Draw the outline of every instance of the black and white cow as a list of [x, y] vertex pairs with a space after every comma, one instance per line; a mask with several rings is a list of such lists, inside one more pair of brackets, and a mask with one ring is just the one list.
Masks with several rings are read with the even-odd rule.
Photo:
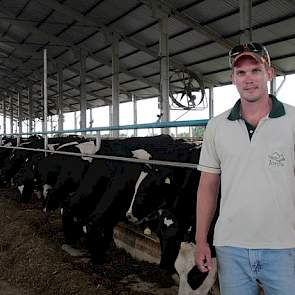
[[[180, 268], [180, 257], [183, 257], [183, 251], [180, 246], [182, 242], [194, 242], [196, 218], [195, 214], [197, 189], [200, 176], [200, 172], [187, 168], [162, 168], [158, 167], [148, 174], [139, 187], [137, 193], [132, 202], [132, 205], [127, 213], [127, 217], [133, 222], [150, 226], [157, 234], [160, 240], [161, 248], [161, 254], [160, 267], [166, 269], [172, 273], [175, 272], [175, 267]], [[190, 277], [194, 276], [194, 283], [196, 288], [189, 287], [192, 291], [201, 285], [208, 274], [202, 275], [195, 266], [189, 273]], [[184, 162], [192, 162], [197, 163], [199, 158], [200, 148], [195, 147], [186, 151], [187, 159], [177, 156]], [[211, 225], [208, 237], [208, 243], [212, 245], [213, 234], [213, 230], [217, 217], [218, 211]], [[186, 293], [189, 294], [208, 294], [206, 293]], [[214, 248], [212, 247], [212, 254], [215, 256]], [[178, 258], [177, 265], [175, 263]], [[182, 269], [182, 276], [184, 272]]]
[[[199, 175], [198, 171], [189, 168], [169, 167], [153, 167], [140, 185], [129, 209], [127, 213], [127, 218], [133, 222], [146, 224], [150, 226], [158, 233], [161, 244], [161, 257], [160, 266], [174, 273], [174, 263], [178, 254], [181, 241], [188, 240], [187, 234], [191, 233], [191, 237], [194, 233], [196, 194]], [[199, 155], [200, 149], [194, 145], [183, 143], [178, 143], [174, 150], [167, 151], [166, 159], [183, 162], [197, 163]]]
[[[105, 253], [112, 238], [114, 226], [120, 221], [125, 219], [125, 213], [136, 190], [136, 186], [140, 177], [142, 170], [147, 165], [141, 164], [99, 159], [94, 161], [82, 180], [78, 189], [68, 201], [63, 209], [65, 230], [65, 237], [70, 241], [74, 241], [77, 237], [74, 230], [77, 230], [77, 219], [81, 222], [85, 221], [85, 225], [84, 229], [86, 233], [90, 251], [92, 255], [92, 261], [96, 264], [104, 261], [105, 257]], [[157, 148], [166, 151], [168, 147], [172, 145], [173, 139], [167, 135], [147, 138], [133, 138], [124, 140], [106, 141], [101, 141], [101, 148], [98, 153], [124, 157], [132, 157], [144, 159], [152, 157], [145, 149], [151, 150], [156, 149], [158, 139], [162, 145]]]
[[[50, 163], [56, 166], [53, 166], [58, 172], [56, 181], [49, 182], [55, 184], [47, 191], [44, 190], [44, 211], [52, 211], [56, 209], [61, 206], [63, 202], [69, 195], [74, 193], [78, 187], [82, 178], [88, 169], [91, 162], [92, 162], [93, 158], [89, 157], [76, 157], [65, 155], [58, 155], [60, 154], [54, 156], [54, 163], [52, 163], [52, 158]], [[80, 143], [76, 142], [65, 144], [57, 149], [59, 151], [63, 151], [86, 154], [96, 154], [97, 148], [94, 141], [87, 141]]]
[[[30, 151], [25, 150], [13, 149], [9, 155], [4, 161], [3, 165], [1, 168], [1, 177], [0, 181], [2, 185], [9, 185], [13, 184], [15, 176], [24, 163], [29, 161], [31, 156], [33, 153]], [[21, 141], [20, 147], [29, 148], [42, 148], [44, 145], [44, 139], [40, 137], [34, 136], [33, 136]]]
[[[50, 183], [52, 185], [57, 181], [57, 176], [61, 168], [59, 159], [63, 156], [56, 157], [58, 156], [54, 154], [50, 154], [46, 158], [44, 152], [32, 151], [25, 151], [26, 156], [25, 160], [21, 165], [17, 173], [13, 176], [13, 180], [15, 185], [18, 189], [18, 200], [21, 202], [26, 202], [30, 201], [35, 190], [40, 197], [42, 194], [42, 190], [46, 195], [47, 191], [47, 187]], [[59, 137], [61, 138], [54, 137], [48, 139], [48, 144], [49, 150], [54, 150], [63, 145], [73, 141], [77, 144], [80, 142], [85, 141], [85, 139], [75, 136], [69, 136], [67, 137]], [[42, 138], [39, 148], [44, 149], [44, 142]], [[45, 189], [43, 191], [43, 185], [45, 185]]]

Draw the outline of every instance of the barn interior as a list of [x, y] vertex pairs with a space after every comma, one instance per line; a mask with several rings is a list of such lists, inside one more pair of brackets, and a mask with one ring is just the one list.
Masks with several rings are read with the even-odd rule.
[[[214, 116], [214, 99], [213, 88], [231, 84], [228, 57], [228, 50], [236, 45], [252, 41], [261, 43], [267, 47], [277, 76], [286, 76], [295, 73], [295, 0], [289, 0], [126, 0], [122, 1], [110, 0], [1, 0], [0, 21], [0, 113], [4, 120], [0, 122], [2, 135], [23, 134], [49, 134], [64, 131], [64, 113], [80, 112], [80, 122], [75, 132], [101, 130], [92, 126], [88, 129], [87, 110], [108, 106], [110, 115], [109, 129], [113, 128], [115, 137], [119, 135], [120, 103], [133, 102], [134, 126], [129, 128], [137, 128], [137, 101], [157, 97], [160, 115], [158, 125], [162, 127], [174, 126], [170, 119], [171, 109], [194, 110], [205, 107], [209, 109], [209, 118]], [[129, 229], [119, 226], [115, 233], [119, 245], [128, 249], [136, 257], [145, 256], [148, 261], [158, 262], [160, 253], [158, 240], [133, 232], [128, 233]], [[51, 116], [57, 116], [58, 129], [53, 131], [48, 128]], [[275, 95], [281, 86], [277, 84], [275, 77], [271, 83], [271, 93]], [[36, 119], [43, 121], [42, 132], [36, 132]], [[28, 133], [22, 128], [25, 120], [28, 125]], [[169, 128], [163, 128], [162, 133], [169, 133]], [[6, 124], [10, 120], [10, 129]], [[16, 133], [13, 126], [17, 126]]]
[[[212, 87], [230, 84], [230, 69], [228, 63], [228, 50], [235, 45], [249, 41], [257, 41], [267, 46], [277, 75], [284, 76], [295, 72], [295, 66], [294, 31], [293, 33], [295, 3], [291, 0], [271, 1], [260, 0], [234, 1], [199, 0], [195, 1], [140, 0], [113, 1], [109, 0], [97, 1], [18, 0], [14, 1], [1, 0], [0, 28], [1, 32], [0, 45], [1, 74], [0, 91], [2, 103], [0, 113], [14, 122], [18, 120], [19, 134], [23, 132], [21, 121], [28, 120], [30, 133], [34, 131], [34, 119], [39, 118], [47, 123], [49, 116], [58, 115], [58, 130], [63, 130], [63, 113], [81, 111], [80, 128], [88, 127], [86, 120], [86, 110], [102, 106], [110, 106], [110, 126], [119, 126], [119, 104], [133, 100], [136, 111], [136, 101], [147, 98], [158, 97], [161, 114], [161, 121], [169, 121], [169, 112], [171, 108], [195, 109], [199, 107], [204, 89], [209, 89], [208, 107], [212, 109], [213, 100]], [[11, 128], [2, 127], [3, 133], [13, 133]], [[278, 87], [273, 80], [271, 92], [275, 93]], [[211, 109], [210, 116], [214, 115]]]

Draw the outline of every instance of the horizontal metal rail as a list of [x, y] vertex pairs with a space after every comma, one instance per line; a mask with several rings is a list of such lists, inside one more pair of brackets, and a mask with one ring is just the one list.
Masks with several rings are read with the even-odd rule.
[[193, 163], [179, 162], [164, 161], [158, 160], [147, 160], [132, 158], [125, 157], [111, 156], [92, 154], [87, 154], [70, 152], [60, 151], [54, 151], [42, 149], [26, 148], [21, 147], [5, 146], [0, 146], [0, 148], [15, 149], [31, 151], [40, 152], [60, 154], [65, 155], [81, 157], [88, 157], [100, 159], [105, 159], [109, 160], [122, 161], [134, 163], [140, 163], [156, 165], [173, 167], [184, 168], [197, 169], [198, 165]]
[[201, 126], [206, 126], [208, 122], [208, 120], [188, 120], [184, 121], [165, 121], [154, 123], [150, 123], [130, 125], [111, 126], [101, 127], [89, 128], [75, 129], [59, 131], [41, 131], [26, 133], [0, 134], [0, 136], [11, 136], [32, 135], [44, 135], [49, 134], [80, 133], [91, 132], [110, 131], [117, 130], [140, 129], [158, 128], [173, 127], [178, 127]]

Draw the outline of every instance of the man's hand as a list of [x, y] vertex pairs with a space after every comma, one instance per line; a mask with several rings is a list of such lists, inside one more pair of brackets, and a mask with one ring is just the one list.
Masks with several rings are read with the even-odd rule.
[[200, 271], [203, 272], [207, 272], [211, 270], [213, 266], [211, 255], [211, 251], [209, 246], [208, 243], [198, 243], [196, 244], [195, 259], [195, 263]]

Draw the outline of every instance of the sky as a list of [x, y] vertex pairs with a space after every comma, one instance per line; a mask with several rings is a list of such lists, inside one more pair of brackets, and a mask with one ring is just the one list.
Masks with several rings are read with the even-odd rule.
[[[234, 85], [227, 85], [229, 86], [215, 87], [213, 91], [214, 95], [214, 115], [217, 115], [230, 108], [231, 108], [239, 97], [238, 93]], [[158, 101], [156, 97], [151, 99], [145, 99], [137, 101], [137, 120], [138, 124], [145, 123], [153, 123], [157, 121], [160, 112], [158, 108]], [[295, 84], [295, 75], [288, 75], [281, 87], [279, 85], [283, 82], [283, 77], [277, 77], [277, 89], [280, 88], [277, 97], [281, 101], [295, 106], [294, 86]], [[208, 107], [203, 110], [193, 110], [189, 111], [179, 110], [170, 110], [170, 121], [176, 121], [205, 119], [209, 119], [209, 109]], [[92, 110], [92, 115], [93, 122], [91, 127], [105, 127], [109, 125], [109, 107], [101, 107]], [[120, 125], [128, 125], [133, 124], [133, 107], [132, 102], [120, 103]], [[64, 116], [64, 130], [69, 130], [74, 129], [74, 113], [66, 113]], [[138, 136], [152, 135], [160, 133], [160, 129], [156, 129], [152, 130], [138, 130]], [[7, 117], [6, 124], [6, 132], [10, 134], [10, 119]], [[36, 130], [39, 131], [42, 129], [41, 121], [36, 121]], [[87, 127], [90, 127], [90, 113], [87, 109]], [[52, 126], [57, 130], [57, 117], [53, 118]], [[0, 133], [3, 133], [3, 118], [0, 116]], [[186, 132], [189, 128], [178, 128], [178, 132]], [[128, 135], [133, 135], [133, 130], [123, 131]], [[27, 124], [24, 123], [23, 128], [23, 132], [27, 132]], [[175, 128], [170, 128], [171, 132], [175, 134], [176, 132]], [[51, 123], [48, 121], [48, 130], [51, 130]], [[79, 112], [76, 113], [77, 121], [79, 123]]]

